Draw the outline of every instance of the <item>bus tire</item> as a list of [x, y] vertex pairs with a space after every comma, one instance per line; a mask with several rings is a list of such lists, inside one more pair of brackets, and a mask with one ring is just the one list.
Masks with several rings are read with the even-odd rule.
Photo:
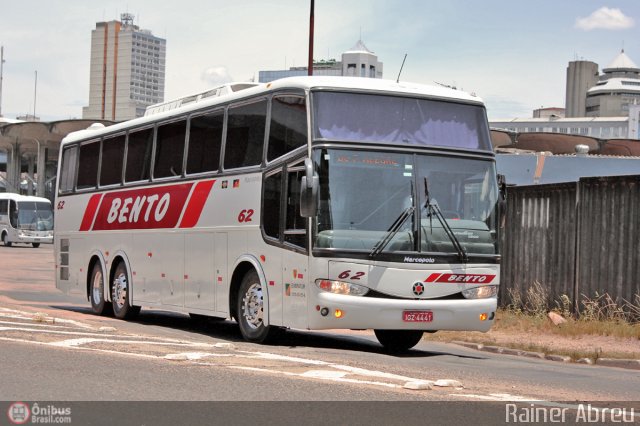
[[423, 331], [417, 330], [376, 330], [374, 332], [378, 340], [383, 346], [386, 352], [391, 353], [402, 353], [412, 348], [418, 344], [422, 338], [423, 335]]
[[3, 233], [2, 237], [2, 241], [5, 247], [11, 247], [12, 245], [12, 243], [8, 241], [8, 235], [7, 233]]
[[107, 315], [112, 308], [111, 305], [105, 299], [105, 281], [104, 272], [100, 263], [101, 262], [95, 262], [91, 274], [89, 284], [89, 298], [91, 302], [92, 312], [98, 315]]
[[241, 334], [246, 341], [257, 343], [266, 343], [271, 340], [276, 336], [278, 330], [274, 327], [265, 325], [263, 321], [264, 310], [263, 291], [261, 283], [257, 273], [252, 268], [243, 278], [238, 291], [237, 304], [237, 319]]
[[32, 243], [33, 248], [38, 248], [40, 245], [40, 243], [34, 243], [36, 242]]
[[129, 276], [126, 265], [121, 260], [116, 267], [111, 288], [111, 295], [113, 312], [115, 317], [121, 319], [131, 319], [139, 313], [140, 307], [131, 305], [131, 289]]

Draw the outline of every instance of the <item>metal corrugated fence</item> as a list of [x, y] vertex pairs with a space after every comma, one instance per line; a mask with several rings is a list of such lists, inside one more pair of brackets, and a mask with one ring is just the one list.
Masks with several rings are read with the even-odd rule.
[[576, 288], [577, 292], [576, 296], [585, 295], [591, 297], [596, 294], [608, 293], [613, 299], [633, 300], [635, 294], [640, 294], [640, 275], [639, 271], [640, 245], [640, 176], [586, 178], [579, 181], [578, 206], [579, 215], [577, 271]]
[[577, 304], [582, 295], [592, 298], [607, 293], [614, 299], [633, 301], [636, 294], [640, 294], [640, 176], [620, 176], [622, 177], [584, 178], [575, 183], [513, 187], [508, 189], [507, 214], [502, 243], [503, 258], [501, 272], [502, 284], [500, 292], [501, 305], [505, 306], [513, 302], [511, 297], [514, 292], [523, 295], [536, 283], [546, 290], [550, 307], [563, 295], [568, 296], [573, 304]]

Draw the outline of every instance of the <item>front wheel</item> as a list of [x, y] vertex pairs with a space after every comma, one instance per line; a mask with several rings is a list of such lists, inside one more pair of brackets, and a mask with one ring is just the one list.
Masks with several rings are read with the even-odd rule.
[[36, 242], [32, 243], [33, 248], [38, 248], [40, 245], [40, 243], [34, 243]]
[[118, 263], [115, 272], [111, 290], [112, 298], [112, 305], [115, 317], [122, 319], [130, 319], [136, 316], [140, 310], [140, 306], [131, 306], [131, 287], [127, 269], [123, 261]]
[[265, 343], [274, 338], [277, 331], [275, 327], [265, 325], [263, 321], [264, 313], [264, 298], [263, 289], [259, 278], [256, 272], [252, 270], [245, 275], [239, 288], [237, 300], [237, 319], [241, 333], [244, 339], [251, 342], [260, 343]]
[[2, 239], [4, 246], [9, 247], [13, 246], [12, 245], [12, 243], [8, 241], [8, 234], [5, 233], [2, 235]]
[[374, 330], [377, 339], [384, 347], [387, 352], [392, 353], [399, 353], [407, 351], [417, 345], [420, 341], [423, 335], [423, 331], [415, 330]]

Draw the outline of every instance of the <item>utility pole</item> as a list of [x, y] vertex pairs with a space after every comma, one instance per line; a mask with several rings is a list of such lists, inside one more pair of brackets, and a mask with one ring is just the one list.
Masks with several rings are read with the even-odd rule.
[[2, 117], [2, 93], [3, 73], [3, 65], [5, 61], [4, 58], [4, 47], [0, 45], [0, 117]]
[[314, 37], [314, 8], [315, 0], [311, 0], [310, 22], [309, 37], [309, 47], [308, 70], [308, 75], [311, 76], [313, 75], [313, 59]]
[[35, 120], [36, 116], [36, 108], [37, 90], [37, 69], [35, 72], [34, 97], [34, 103], [33, 116], [33, 120]]

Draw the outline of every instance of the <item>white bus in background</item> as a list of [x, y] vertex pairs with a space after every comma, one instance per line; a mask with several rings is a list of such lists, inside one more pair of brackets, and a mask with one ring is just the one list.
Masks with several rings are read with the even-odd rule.
[[97, 315], [112, 309], [117, 318], [129, 318], [144, 307], [236, 320], [244, 339], [258, 343], [274, 338], [280, 329], [373, 329], [379, 341], [391, 352], [415, 347], [426, 330], [488, 330], [494, 321], [499, 275], [498, 224], [501, 197], [484, 105], [479, 98], [450, 89], [371, 79], [304, 77], [286, 79], [200, 99], [186, 105], [105, 128], [98, 126], [67, 136], [61, 144], [55, 222], [56, 280], [58, 289], [87, 296]]
[[30, 196], [25, 196], [13, 193], [0, 193], [0, 240], [5, 246], [10, 247], [15, 243], [31, 244], [35, 248], [39, 247], [41, 243], [53, 244], [53, 226], [54, 222], [51, 202], [45, 198]]

